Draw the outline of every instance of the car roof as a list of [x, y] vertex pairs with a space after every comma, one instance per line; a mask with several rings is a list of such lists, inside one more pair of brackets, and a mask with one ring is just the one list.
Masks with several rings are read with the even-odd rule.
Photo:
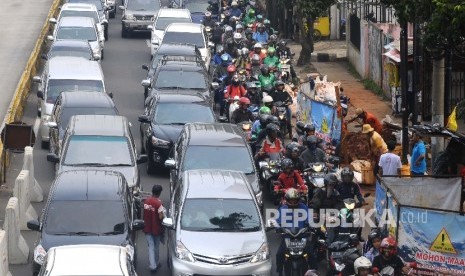
[[95, 28], [95, 24], [93, 19], [89, 17], [62, 17], [60, 20], [59, 27], [90, 27]]
[[190, 123], [185, 125], [185, 130], [187, 133], [189, 142], [188, 143], [189, 145], [204, 146], [246, 146], [246, 142], [243, 135], [243, 131], [236, 125], [232, 124], [220, 123]]
[[203, 25], [195, 23], [171, 23], [170, 25], [166, 27], [165, 32], [173, 32], [192, 33], [201, 33], [202, 27]]
[[48, 258], [54, 262], [49, 261], [51, 268], [51, 275], [58, 275], [62, 276], [75, 275], [127, 275], [127, 268], [120, 263], [127, 263], [127, 249], [121, 246], [89, 244], [84, 244], [82, 245], [67, 245], [50, 248], [47, 254]]
[[98, 200], [105, 201], [117, 201], [121, 200], [126, 192], [127, 184], [123, 175], [119, 172], [99, 170], [75, 170], [60, 173], [55, 180], [51, 189], [52, 200], [63, 201], [71, 200], [78, 201]]
[[61, 56], [57, 56], [48, 60], [48, 77], [51, 79], [68, 79], [91, 80], [103, 80], [103, 73], [100, 65], [97, 61], [89, 60], [85, 59], [81, 57]]
[[236, 171], [208, 170], [189, 170], [184, 172], [183, 180], [186, 182], [187, 192], [186, 198], [220, 198], [243, 199], [253, 199], [247, 180], [244, 173]]
[[[164, 103], [209, 103], [205, 98], [199, 95], [195, 95], [184, 93], [181, 90], [180, 93], [175, 93], [157, 94], [157, 102]], [[188, 92], [191, 93], [193, 92]]]
[[98, 92], [76, 91], [70, 91], [66, 92], [59, 93], [62, 100], [62, 106], [67, 107], [105, 107], [114, 108], [115, 105], [112, 99], [105, 93]]
[[182, 71], [180, 70], [185, 71], [194, 72], [198, 71], [205, 72], [205, 68], [200, 62], [190, 61], [175, 60], [163, 61], [163, 59], [159, 60], [160, 65], [158, 67], [159, 72], [160, 71]]
[[191, 18], [190, 11], [187, 9], [183, 9], [165, 8], [161, 8], [158, 13], [158, 17], [162, 17], [179, 18]]
[[54, 40], [50, 48], [57, 47], [76, 47], [89, 48], [90, 50], [90, 45], [88, 41], [78, 40]]
[[61, 8], [61, 10], [72, 10], [89, 11], [94, 11], [98, 12], [97, 7], [92, 3], [65, 3]]
[[180, 44], [162, 43], [158, 49], [156, 55], [174, 55], [174, 53], [177, 55], [185, 55], [189, 56], [196, 55], [196, 45], [190, 44]]
[[123, 116], [115, 115], [74, 115], [70, 120], [68, 127], [71, 135], [87, 135], [110, 136], [127, 136], [129, 129], [129, 122], [127, 118]]

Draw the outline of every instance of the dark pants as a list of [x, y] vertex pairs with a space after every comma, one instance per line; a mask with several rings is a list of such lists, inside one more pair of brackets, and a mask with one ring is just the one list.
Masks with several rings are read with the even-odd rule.
[[[281, 242], [276, 254], [276, 261], [277, 271], [278, 273], [282, 273], [284, 267], [285, 251], [286, 247], [284, 239], [281, 239]], [[307, 256], [307, 261], [309, 269], [317, 269], [317, 259], [314, 253], [314, 249], [312, 244], [310, 244], [308, 239], [306, 248], [304, 249], [304, 253], [306, 253], [308, 257]]]
[[411, 175], [414, 176], [424, 176], [424, 173], [419, 173], [412, 171], [411, 170]]

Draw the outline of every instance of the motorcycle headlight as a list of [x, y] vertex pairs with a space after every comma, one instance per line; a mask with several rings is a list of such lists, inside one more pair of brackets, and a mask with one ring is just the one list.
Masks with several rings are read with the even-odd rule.
[[268, 246], [266, 243], [263, 243], [261, 247], [259, 249], [254, 255], [251, 259], [250, 262], [253, 263], [262, 262], [267, 260], [270, 258], [270, 254]]
[[315, 164], [317, 165], [313, 165], [312, 168], [315, 172], [321, 172], [323, 168], [324, 167], [320, 164]]
[[259, 167], [260, 169], [264, 168], [268, 168], [269, 167], [268, 163], [264, 161], [260, 161], [259, 163]]
[[157, 146], [167, 147], [168, 146], [170, 142], [162, 139], [160, 139], [154, 136], [153, 137], [152, 135], [151, 140], [152, 145]]
[[126, 20], [135, 20], [135, 19], [134, 15], [130, 14], [126, 14], [125, 17]]
[[42, 265], [43, 265], [47, 252], [40, 244], [36, 246], [34, 250], [34, 261], [39, 264]]
[[177, 241], [176, 247], [175, 250], [175, 256], [179, 259], [185, 261], [191, 262], [195, 262], [195, 260], [192, 254], [183, 244], [181, 241]]
[[250, 130], [251, 126], [250, 124], [243, 124], [242, 127], [242, 129], [246, 131]]
[[280, 114], [279, 117], [280, 120], [283, 120], [284, 118], [284, 114]]
[[342, 271], [345, 267], [345, 265], [343, 264], [339, 264], [336, 262], [334, 262], [335, 264], [336, 271]]

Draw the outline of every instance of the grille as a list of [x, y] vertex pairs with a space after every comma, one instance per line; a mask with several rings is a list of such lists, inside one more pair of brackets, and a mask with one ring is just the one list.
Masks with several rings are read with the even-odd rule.
[[137, 20], [146, 21], [150, 21], [153, 16], [149, 15], [134, 15], [135, 19]]
[[253, 254], [244, 255], [231, 257], [213, 257], [194, 254], [194, 258], [198, 261], [204, 262], [205, 263], [221, 265], [235, 265], [249, 262], [253, 256]]

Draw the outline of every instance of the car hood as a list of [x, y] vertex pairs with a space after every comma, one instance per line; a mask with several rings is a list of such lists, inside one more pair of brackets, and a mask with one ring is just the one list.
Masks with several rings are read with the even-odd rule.
[[123, 245], [127, 240], [127, 233], [118, 235], [98, 236], [75, 236], [55, 235], [51, 235], [43, 233], [40, 243], [45, 250], [48, 250], [53, 247], [65, 245], [88, 244], [94, 244], [117, 245]]
[[183, 127], [183, 125], [156, 125], [152, 124], [153, 133], [156, 133], [156, 137], [170, 142], [173, 143], [177, 140]]
[[74, 166], [60, 165], [60, 167], [58, 171], [57, 170], [57, 175], [62, 172], [67, 171], [85, 170], [112, 171], [120, 172], [125, 178], [130, 188], [134, 187], [137, 183], [137, 178], [138, 180], [139, 173], [137, 165], [135, 166], [106, 166], [102, 167], [94, 166]]
[[[181, 230], [178, 240], [180, 240], [184, 245], [192, 254], [196, 254], [204, 256], [235, 256], [255, 253], [265, 241], [264, 235], [262, 231], [252, 232], [198, 232]], [[221, 245], [222, 246], [211, 246], [214, 245]]]
[[157, 12], [158, 11], [148, 11], [132, 10], [128, 9], [124, 12], [127, 14], [131, 14], [135, 16], [147, 16], [146, 20], [150, 20], [153, 16], [154, 17]]

